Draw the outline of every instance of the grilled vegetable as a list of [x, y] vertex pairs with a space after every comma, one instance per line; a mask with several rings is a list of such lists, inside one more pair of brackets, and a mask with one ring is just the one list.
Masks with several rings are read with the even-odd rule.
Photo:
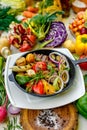
[[21, 85], [23, 85], [27, 83], [27, 81], [28, 83], [31, 78], [29, 76], [21, 75], [17, 74], [15, 78], [16, 78], [17, 82]]
[[26, 71], [31, 68], [31, 65], [27, 64], [29, 65], [21, 66], [14, 66], [11, 68], [9, 68], [13, 70], [11, 71], [18, 72], [22, 72]]

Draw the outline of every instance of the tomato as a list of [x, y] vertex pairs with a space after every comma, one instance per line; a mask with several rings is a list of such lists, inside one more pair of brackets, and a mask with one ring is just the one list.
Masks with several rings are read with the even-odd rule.
[[44, 71], [45, 70], [47, 69], [47, 66], [45, 62], [41, 61], [39, 62], [37, 62], [37, 63], [32, 66], [34, 67], [32, 67], [35, 72], [39, 71], [40, 70]]
[[[82, 62], [84, 63], [80, 63], [79, 65], [82, 70], [87, 70], [87, 62]], [[81, 57], [80, 55], [80, 59], [85, 58], [87, 58], [87, 56], [86, 55], [82, 55]]]
[[42, 81], [40, 80], [39, 79], [38, 83], [34, 84], [32, 88], [35, 93], [40, 94], [44, 94], [44, 86]]
[[25, 41], [23, 44], [23, 46], [22, 44], [19, 50], [19, 51], [24, 52], [30, 50], [31, 50], [31, 46], [29, 45], [30, 44]]

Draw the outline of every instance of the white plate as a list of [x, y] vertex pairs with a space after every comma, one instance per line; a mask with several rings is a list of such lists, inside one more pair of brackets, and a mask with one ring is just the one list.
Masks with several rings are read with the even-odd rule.
[[[82, 73], [78, 65], [76, 65], [76, 75], [74, 81], [72, 85], [68, 90], [68, 91], [65, 92], [55, 96], [43, 98], [39, 97], [32, 96], [25, 93], [17, 87], [14, 83], [14, 82], [9, 81], [9, 78], [8, 77], [11, 73], [11, 69], [10, 69], [14, 64], [16, 59], [20, 57], [23, 53], [19, 53], [11, 55], [7, 58], [7, 59], [5, 71], [5, 83], [6, 89], [9, 99], [14, 106], [22, 108], [35, 109], [46, 109], [53, 108], [65, 105], [66, 104], [73, 102], [79, 98], [85, 93], [85, 89], [83, 77]], [[74, 59], [71, 53], [66, 49], [60, 48], [62, 49], [55, 49], [65, 54], [71, 58]]]

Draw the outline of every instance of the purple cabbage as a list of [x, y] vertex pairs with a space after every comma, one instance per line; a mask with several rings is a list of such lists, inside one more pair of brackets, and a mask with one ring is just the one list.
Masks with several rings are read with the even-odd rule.
[[58, 22], [56, 21], [57, 22], [52, 22], [50, 28], [50, 29], [47, 35], [46, 34], [46, 38], [43, 40], [46, 41], [50, 39], [53, 39], [53, 41], [45, 46], [48, 47], [55, 47], [60, 45], [65, 41], [67, 37], [67, 33], [66, 28], [64, 24], [65, 23], [63, 23], [59, 21]]

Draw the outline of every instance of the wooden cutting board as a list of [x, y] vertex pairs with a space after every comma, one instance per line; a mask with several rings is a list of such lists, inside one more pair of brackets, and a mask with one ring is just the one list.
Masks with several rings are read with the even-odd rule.
[[78, 114], [76, 109], [74, 105], [72, 104], [68, 104], [70, 105], [66, 105], [58, 108], [46, 110], [34, 110], [24, 109], [21, 111], [20, 118], [20, 122], [23, 127], [24, 130], [76, 130], [78, 122]]

